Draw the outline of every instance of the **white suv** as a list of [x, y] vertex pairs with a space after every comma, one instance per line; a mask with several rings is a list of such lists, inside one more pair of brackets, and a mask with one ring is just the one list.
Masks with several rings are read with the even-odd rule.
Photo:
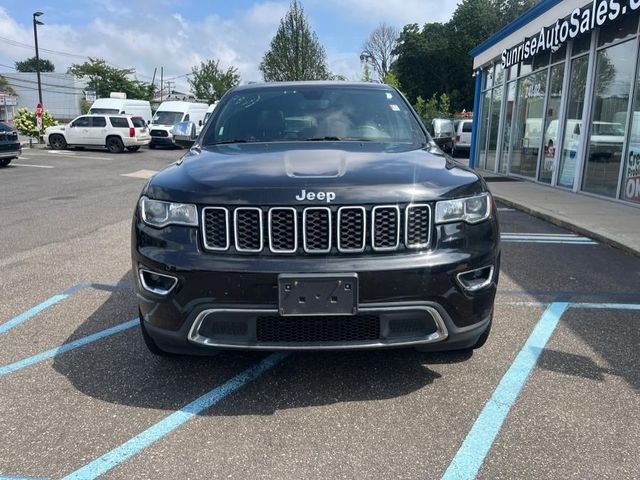
[[106, 147], [112, 153], [121, 153], [126, 149], [133, 152], [138, 150], [141, 146], [150, 144], [150, 135], [146, 123], [142, 117], [123, 115], [82, 115], [66, 125], [49, 127], [45, 131], [44, 139], [46, 144], [50, 145], [53, 149], [62, 150], [70, 146]]
[[464, 153], [469, 154], [471, 143], [473, 120], [458, 120], [455, 125], [455, 134], [452, 155], [455, 156]]

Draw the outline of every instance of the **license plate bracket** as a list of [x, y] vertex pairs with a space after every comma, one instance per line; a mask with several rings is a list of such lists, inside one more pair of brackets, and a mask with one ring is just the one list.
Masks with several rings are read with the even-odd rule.
[[358, 298], [358, 277], [356, 273], [348, 274], [280, 274], [278, 278], [279, 304], [279, 312], [281, 316], [346, 315], [353, 315], [357, 313]]

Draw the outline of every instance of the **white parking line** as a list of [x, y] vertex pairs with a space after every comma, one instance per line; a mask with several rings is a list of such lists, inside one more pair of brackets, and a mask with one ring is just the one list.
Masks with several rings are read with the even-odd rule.
[[148, 179], [150, 178], [158, 172], [155, 170], [149, 170], [143, 169], [141, 170], [140, 170], [125, 174], [121, 174], [121, 176], [123, 176], [133, 178]]
[[54, 166], [42, 165], [27, 164], [19, 163], [13, 163], [10, 165], [23, 167], [42, 168], [47, 168], [52, 169], [50, 168], [55, 168]]

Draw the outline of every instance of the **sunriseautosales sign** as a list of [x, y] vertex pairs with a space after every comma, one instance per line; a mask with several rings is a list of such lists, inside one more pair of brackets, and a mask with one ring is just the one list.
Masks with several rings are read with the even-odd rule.
[[558, 20], [552, 25], [542, 28], [539, 33], [531, 37], [527, 38], [517, 45], [503, 51], [501, 57], [503, 67], [507, 68], [540, 53], [549, 50], [556, 50], [568, 40], [614, 21], [621, 16], [640, 10], [640, 0], [594, 0], [589, 4], [583, 7], [574, 9], [569, 16]]

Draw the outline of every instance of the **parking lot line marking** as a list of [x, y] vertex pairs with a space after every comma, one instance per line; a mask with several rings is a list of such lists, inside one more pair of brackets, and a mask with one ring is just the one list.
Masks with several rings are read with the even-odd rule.
[[53, 296], [23, 313], [0, 325], [0, 334], [4, 333], [53, 305], [68, 297], [79, 290], [89, 287], [89, 284], [78, 284], [60, 293]]
[[632, 304], [610, 303], [571, 303], [571, 308], [588, 309], [610, 309], [633, 310], [640, 310], [640, 304]]
[[499, 383], [491, 397], [485, 405], [455, 456], [449, 465], [442, 478], [444, 480], [451, 480], [474, 479], [486, 457], [510, 410], [526, 382], [540, 355], [565, 311], [570, 307], [568, 302], [555, 302], [549, 305], [513, 362]]
[[44, 165], [37, 165], [31, 164], [17, 163], [13, 162], [11, 165], [15, 166], [24, 167], [41, 168], [50, 169], [55, 168], [54, 166]]
[[58, 355], [84, 346], [99, 340], [129, 329], [139, 324], [139, 318], [131, 320], [92, 334], [59, 346], [54, 348], [0, 368], [0, 377], [4, 376], [16, 371], [54, 357]]
[[183, 407], [121, 445], [94, 460], [86, 465], [64, 477], [62, 480], [94, 479], [134, 456], [202, 412], [213, 406], [223, 399], [246, 385], [277, 365], [290, 354], [284, 352], [278, 352], [270, 355], [257, 364], [244, 371]]

